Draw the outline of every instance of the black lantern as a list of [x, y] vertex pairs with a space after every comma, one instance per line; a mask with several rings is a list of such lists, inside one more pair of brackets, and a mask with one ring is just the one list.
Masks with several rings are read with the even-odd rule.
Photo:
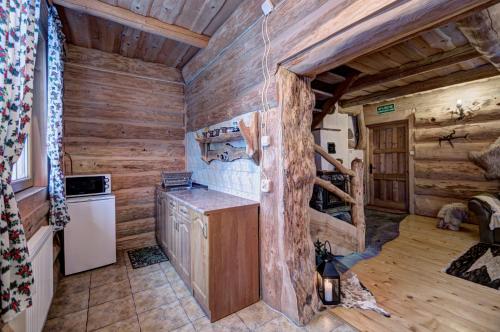
[[336, 305], [340, 304], [341, 296], [340, 275], [335, 265], [335, 260], [330, 251], [322, 256], [322, 261], [317, 267], [317, 288], [318, 294], [323, 304], [328, 305]]

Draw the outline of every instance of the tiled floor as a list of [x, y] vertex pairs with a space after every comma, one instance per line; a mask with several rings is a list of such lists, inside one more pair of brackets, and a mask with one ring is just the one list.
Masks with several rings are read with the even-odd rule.
[[44, 331], [58, 332], [87, 331], [122, 331], [126, 332], [195, 331], [324, 331], [349, 332], [357, 331], [329, 312], [322, 313], [305, 328], [299, 328], [262, 302], [257, 303], [223, 319], [212, 324], [208, 320], [188, 289], [181, 280], [169, 262], [154, 265], [133, 270], [126, 254], [120, 252], [117, 264], [64, 278], [60, 281]]

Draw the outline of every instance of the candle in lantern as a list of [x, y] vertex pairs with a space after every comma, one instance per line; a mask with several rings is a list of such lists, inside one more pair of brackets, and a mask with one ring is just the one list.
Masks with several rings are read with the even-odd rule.
[[331, 280], [325, 279], [324, 281], [324, 285], [325, 287], [324, 292], [325, 300], [328, 301], [332, 301], [333, 299], [333, 283]]

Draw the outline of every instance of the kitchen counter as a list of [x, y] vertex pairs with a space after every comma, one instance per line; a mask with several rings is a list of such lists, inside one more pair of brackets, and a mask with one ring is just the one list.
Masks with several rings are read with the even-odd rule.
[[245, 207], [259, 206], [259, 202], [254, 201], [213, 190], [205, 189], [192, 189], [188, 190], [176, 191], [168, 192], [167, 195], [182, 202], [191, 208], [206, 215], [213, 213], [236, 208]]

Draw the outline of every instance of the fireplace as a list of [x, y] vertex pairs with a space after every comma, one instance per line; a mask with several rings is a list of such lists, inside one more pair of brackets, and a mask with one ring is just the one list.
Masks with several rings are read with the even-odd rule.
[[[343, 201], [335, 195], [318, 185], [314, 185], [313, 194], [310, 203], [310, 207], [322, 212], [325, 212], [326, 210], [349, 206], [349, 204]], [[349, 180], [347, 176], [339, 172], [333, 171], [317, 171], [317, 176], [321, 178], [330, 182], [337, 187], [342, 190], [349, 193]]]

